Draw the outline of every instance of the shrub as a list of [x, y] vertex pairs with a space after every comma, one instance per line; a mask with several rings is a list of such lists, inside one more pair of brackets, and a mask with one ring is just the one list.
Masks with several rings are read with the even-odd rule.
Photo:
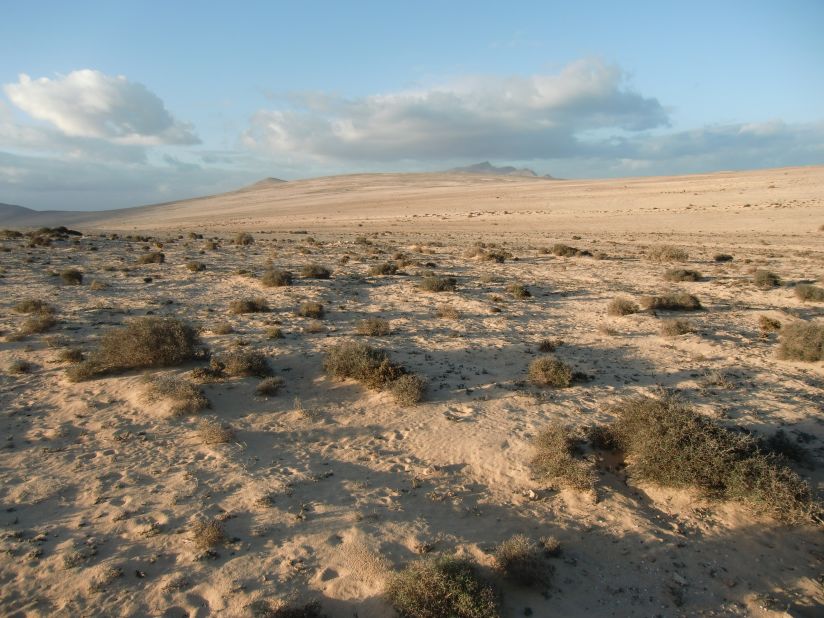
[[768, 289], [779, 286], [781, 282], [780, 277], [774, 273], [766, 270], [756, 270], [753, 274], [753, 282], [759, 289]]
[[211, 329], [211, 332], [216, 335], [223, 335], [230, 334], [234, 332], [234, 328], [232, 324], [228, 322], [222, 321], [224, 322], [218, 322], [214, 324]]
[[325, 312], [324, 306], [320, 303], [313, 301], [307, 301], [302, 303], [301, 303], [296, 312], [298, 316], [316, 319], [320, 319], [324, 316]]
[[173, 415], [179, 416], [198, 412], [210, 406], [210, 402], [202, 390], [196, 385], [183, 379], [171, 376], [163, 376], [149, 382], [147, 393], [148, 401], [166, 400], [170, 402], [170, 410]]
[[55, 313], [54, 307], [42, 300], [38, 299], [27, 299], [18, 303], [14, 306], [14, 310], [19, 313], [29, 314], [33, 313], [46, 314], [51, 314]]
[[419, 560], [410, 564], [401, 571], [392, 575], [387, 583], [386, 594], [387, 598], [402, 618], [500, 618], [498, 592], [488, 583], [481, 580], [474, 565], [468, 561], [450, 557], [438, 557]]
[[554, 352], [559, 346], [563, 345], [563, 341], [559, 339], [552, 339], [546, 338], [541, 340], [538, 344], [538, 350], [543, 353], [547, 353]]
[[530, 464], [537, 477], [541, 480], [549, 480], [556, 486], [580, 490], [590, 490], [594, 488], [596, 476], [593, 467], [586, 462], [575, 458], [577, 442], [570, 430], [557, 423], [552, 423], [543, 429], [536, 437], [533, 444], [535, 452]]
[[105, 290], [109, 288], [108, 284], [102, 281], [97, 280], [93, 280], [90, 285], [89, 289], [93, 291], [100, 291]]
[[660, 331], [661, 335], [669, 337], [678, 336], [695, 332], [695, 329], [691, 321], [683, 319], [668, 319], [661, 322]]
[[324, 369], [327, 373], [338, 379], [353, 379], [364, 384], [369, 388], [377, 390], [382, 390], [386, 388], [395, 380], [406, 373], [403, 367], [391, 361], [387, 354], [383, 351], [358, 342], [346, 341], [331, 347], [327, 352], [323, 362]]
[[557, 243], [552, 246], [551, 250], [552, 254], [562, 257], [590, 256], [591, 254], [589, 251], [581, 250], [575, 247], [560, 243]]
[[165, 261], [165, 255], [163, 252], [155, 251], [140, 255], [136, 263], [141, 264], [163, 264]]
[[385, 319], [374, 317], [363, 319], [356, 324], [356, 333], [360, 335], [371, 336], [385, 336], [391, 333], [390, 323]]
[[433, 292], [451, 291], [455, 291], [457, 284], [457, 280], [453, 277], [431, 275], [423, 278], [419, 285], [420, 289]]
[[623, 316], [633, 314], [639, 312], [639, 307], [635, 302], [628, 298], [623, 297], [619, 297], [612, 300], [608, 306], [607, 311], [608, 315]]
[[374, 265], [369, 269], [368, 274], [374, 276], [389, 275], [393, 275], [397, 273], [398, 268], [396, 264], [392, 262], [388, 262], [382, 264]]
[[765, 315], [760, 315], [758, 319], [758, 323], [762, 336], [763, 336], [771, 332], [775, 332], [780, 330], [782, 326], [780, 321], [769, 317]]
[[658, 246], [652, 247], [647, 251], [647, 256], [652, 260], [661, 262], [666, 261], [687, 261], [689, 258], [689, 254], [685, 249], [671, 245], [662, 245]]
[[81, 350], [77, 348], [67, 348], [60, 351], [57, 356], [57, 359], [62, 362], [75, 363], [81, 362], [84, 358], [84, 356]]
[[246, 246], [254, 244], [255, 241], [252, 235], [246, 232], [237, 233], [234, 239], [234, 244], [241, 246]]
[[779, 359], [813, 362], [824, 359], [824, 323], [801, 321], [796, 321], [782, 328], [778, 355]]
[[642, 297], [641, 302], [642, 306], [646, 309], [659, 310], [670, 310], [693, 311], [702, 309], [702, 306], [698, 298], [685, 292], [670, 292], [660, 296], [648, 296]]
[[401, 405], [413, 405], [421, 401], [426, 387], [426, 383], [424, 379], [417, 375], [407, 373], [394, 380], [391, 384], [390, 390], [395, 402]]
[[265, 334], [266, 338], [272, 340], [285, 338], [284, 337], [282, 330], [278, 327], [270, 327], [265, 330]]
[[571, 386], [573, 381], [574, 373], [571, 367], [562, 361], [552, 356], [543, 356], [532, 361], [528, 368], [528, 377], [531, 382], [538, 386], [548, 386], [556, 388], [563, 388]]
[[514, 298], [517, 299], [524, 299], [528, 298], [532, 296], [530, 292], [527, 287], [521, 284], [514, 283], [510, 284], [506, 287], [506, 291]]
[[227, 375], [235, 377], [258, 377], [263, 378], [272, 375], [272, 370], [266, 355], [259, 351], [243, 350], [239, 351], [233, 351], [219, 357], [216, 364], [221, 371]]
[[195, 261], [191, 261], [186, 264], [186, 268], [191, 272], [200, 272], [205, 270], [206, 266], [201, 262]]
[[720, 253], [714, 255], [714, 261], [719, 262], [728, 262], [733, 260], [734, 259], [732, 255], [728, 254]]
[[668, 487], [693, 487], [711, 497], [744, 502], [757, 511], [767, 513], [781, 520], [800, 521], [811, 519], [819, 508], [812, 500], [809, 486], [778, 457], [761, 450], [757, 439], [745, 433], [728, 429], [693, 411], [690, 406], [673, 394], [667, 394], [659, 399], [642, 396], [628, 399], [611, 408], [617, 419], [611, 428], [617, 443], [627, 456], [628, 470], [634, 477]]
[[277, 394], [285, 382], [280, 377], [270, 377], [262, 380], [258, 384], [255, 391], [258, 396], [273, 396]]
[[269, 307], [267, 301], [263, 298], [248, 298], [230, 302], [229, 311], [234, 314], [239, 314], [265, 312], [269, 311]]
[[104, 333], [89, 359], [71, 368], [68, 374], [69, 378], [75, 381], [109, 373], [131, 369], [173, 366], [194, 359], [201, 351], [199, 347], [200, 342], [196, 332], [190, 325], [180, 319], [149, 316], [133, 319], [124, 326], [112, 329]]
[[69, 285], [81, 285], [83, 280], [83, 273], [77, 269], [73, 268], [63, 269], [59, 274], [59, 276], [62, 282]]
[[293, 285], [293, 275], [290, 271], [277, 269], [267, 269], [261, 277], [262, 284], [267, 287], [280, 287]]
[[232, 441], [235, 437], [235, 431], [229, 426], [218, 421], [208, 419], [201, 422], [198, 427], [198, 434], [205, 445], [226, 443]]
[[460, 311], [453, 307], [448, 305], [439, 305], [436, 309], [435, 313], [437, 317], [447, 319], [459, 319], [461, 315]]
[[58, 323], [51, 313], [39, 313], [25, 319], [18, 330], [18, 333], [23, 336], [42, 333], [46, 332], [52, 328]]
[[824, 302], [824, 288], [808, 284], [798, 284], [795, 288], [796, 297], [803, 301]]
[[331, 271], [326, 267], [316, 264], [311, 264], [304, 266], [301, 270], [301, 276], [305, 278], [324, 279], [329, 279], [331, 276]]
[[520, 585], [528, 586], [538, 584], [546, 586], [550, 585], [553, 567], [545, 561], [546, 552], [538, 544], [521, 534], [517, 534], [497, 545], [494, 556], [497, 568], [509, 579]]
[[207, 550], [226, 542], [226, 537], [223, 525], [220, 521], [213, 519], [212, 520], [198, 521], [192, 527], [192, 540], [195, 546], [202, 550]]
[[702, 276], [698, 271], [686, 269], [670, 269], [665, 272], [664, 277], [665, 281], [676, 282], [687, 281], [696, 282], [701, 280]]
[[7, 372], [11, 374], [22, 374], [29, 373], [34, 370], [35, 366], [34, 364], [26, 360], [22, 359], [15, 359], [9, 364], [7, 368]]

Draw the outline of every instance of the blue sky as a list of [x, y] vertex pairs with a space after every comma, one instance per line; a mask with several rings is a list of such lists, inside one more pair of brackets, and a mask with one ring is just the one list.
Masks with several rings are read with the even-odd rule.
[[43, 209], [97, 209], [137, 205], [232, 189], [268, 175], [289, 179], [365, 171], [427, 171], [482, 161], [528, 166], [538, 172], [573, 178], [682, 173], [824, 163], [824, 2], [628, 2], [553, 3], [417, 2], [196, 3], [192, 2], [0, 2], [0, 201]]

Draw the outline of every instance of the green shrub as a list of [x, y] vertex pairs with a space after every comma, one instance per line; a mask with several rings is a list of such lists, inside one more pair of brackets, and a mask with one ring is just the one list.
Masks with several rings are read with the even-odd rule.
[[782, 328], [778, 355], [779, 359], [813, 362], [824, 359], [824, 323], [797, 321]]
[[596, 474], [592, 465], [584, 461], [575, 458], [577, 442], [568, 428], [556, 423], [552, 423], [539, 432], [533, 443], [535, 453], [530, 463], [531, 467], [539, 480], [549, 481], [555, 486], [585, 491], [591, 490], [595, 487]]
[[386, 597], [402, 618], [500, 618], [499, 595], [492, 585], [481, 580], [474, 565], [468, 561], [450, 557], [438, 557], [419, 560], [408, 565], [405, 569], [391, 576], [387, 584]]
[[803, 521], [812, 519], [820, 509], [813, 501], [809, 485], [783, 463], [781, 458], [760, 449], [758, 440], [748, 434], [728, 429], [693, 411], [690, 406], [673, 394], [667, 394], [659, 399], [641, 396], [627, 399], [611, 408], [617, 419], [611, 428], [617, 444], [625, 454], [631, 476], [663, 486], [680, 488], [687, 487], [696, 488], [709, 497], [739, 501], [747, 504], [756, 511], [766, 513], [785, 521]]

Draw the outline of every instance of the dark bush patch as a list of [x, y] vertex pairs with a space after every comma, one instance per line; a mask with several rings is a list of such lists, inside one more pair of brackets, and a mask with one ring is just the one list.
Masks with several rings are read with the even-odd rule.
[[258, 396], [275, 396], [283, 386], [284, 382], [280, 377], [270, 377], [262, 380], [258, 384], [255, 391]]
[[702, 275], [698, 271], [686, 269], [670, 269], [665, 272], [664, 277], [665, 281], [676, 282], [688, 281], [693, 282], [701, 281]]
[[719, 253], [714, 255], [714, 261], [719, 262], [726, 262], [733, 261], [733, 256], [729, 254]]
[[451, 291], [455, 291], [457, 286], [457, 281], [454, 277], [431, 275], [423, 278], [419, 285], [420, 289], [433, 292]]
[[81, 285], [83, 280], [83, 274], [80, 270], [73, 268], [63, 269], [59, 274], [59, 276], [62, 282], [69, 285]]
[[205, 270], [207, 266], [201, 262], [195, 261], [191, 261], [186, 264], [186, 268], [191, 272], [200, 272]]
[[296, 312], [297, 316], [317, 319], [324, 317], [325, 311], [324, 306], [320, 303], [313, 301], [308, 301], [301, 303]]
[[290, 271], [271, 268], [265, 271], [261, 278], [262, 284], [267, 287], [283, 287], [292, 285], [293, 281], [293, 275]]
[[692, 311], [703, 309], [698, 298], [693, 295], [683, 292], [670, 292], [660, 296], [646, 296], [641, 298], [641, 304], [645, 309], [652, 310], [669, 310]]
[[263, 298], [248, 298], [230, 302], [229, 311], [234, 314], [256, 313], [269, 311], [269, 307], [267, 301]]
[[318, 264], [311, 264], [304, 266], [301, 270], [301, 276], [305, 278], [324, 279], [329, 279], [331, 276], [331, 271], [327, 268]]
[[374, 265], [369, 269], [368, 274], [372, 276], [380, 276], [393, 275], [397, 273], [398, 267], [395, 263], [391, 262], [387, 262], [380, 264]]
[[547, 386], [557, 388], [563, 388], [571, 386], [575, 375], [573, 369], [567, 364], [553, 356], [548, 355], [536, 359], [530, 363], [528, 370], [528, 377], [530, 381], [537, 386]]

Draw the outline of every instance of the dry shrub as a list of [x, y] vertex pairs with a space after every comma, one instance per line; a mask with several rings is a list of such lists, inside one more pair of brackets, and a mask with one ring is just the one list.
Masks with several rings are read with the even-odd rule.
[[560, 243], [557, 243], [552, 246], [551, 251], [553, 255], [561, 257], [568, 257], [591, 256], [591, 252], [585, 250], [581, 250], [575, 247]]
[[471, 562], [451, 557], [442, 556], [415, 561], [390, 577], [386, 589], [386, 597], [402, 618], [497, 618], [501, 616], [499, 606], [499, 595], [493, 586], [480, 578], [476, 568]]
[[393, 275], [397, 273], [398, 267], [395, 263], [391, 262], [387, 262], [380, 264], [374, 265], [369, 269], [368, 274], [372, 276], [380, 276]]
[[316, 334], [326, 332], [327, 328], [321, 320], [317, 319], [312, 319], [306, 324], [302, 328], [302, 332], [312, 334]]
[[786, 360], [797, 360], [809, 362], [824, 360], [824, 323], [801, 321], [796, 321], [782, 328], [781, 337], [778, 353], [778, 358]]
[[424, 379], [415, 374], [407, 373], [399, 377], [391, 383], [390, 390], [395, 402], [401, 405], [413, 405], [421, 401], [426, 388], [426, 383]]
[[196, 385], [184, 379], [171, 376], [162, 376], [149, 382], [146, 394], [147, 398], [150, 402], [161, 400], [167, 400], [170, 404], [170, 411], [176, 416], [195, 413], [210, 407], [210, 402], [202, 390]]
[[248, 298], [230, 302], [229, 311], [234, 314], [239, 314], [265, 312], [269, 311], [269, 307], [267, 301], [263, 298]]
[[535, 542], [521, 534], [516, 534], [499, 544], [495, 550], [494, 557], [497, 568], [503, 573], [506, 578], [520, 585], [529, 586], [537, 584], [549, 586], [554, 569], [546, 560], [547, 552]]
[[660, 327], [660, 334], [667, 337], [672, 337], [679, 336], [695, 332], [695, 327], [691, 321], [684, 319], [669, 319], [667, 320], [663, 320]]
[[270, 377], [262, 380], [257, 385], [255, 392], [258, 396], [275, 396], [284, 385], [283, 379], [276, 377]]
[[199, 521], [194, 524], [191, 531], [191, 538], [195, 546], [202, 550], [207, 550], [227, 542], [224, 525], [219, 520], [211, 519], [212, 520]]
[[664, 274], [664, 281], [677, 282], [687, 281], [694, 282], [701, 281], [702, 275], [698, 271], [686, 269], [669, 269]]
[[525, 299], [531, 297], [532, 295], [528, 288], [522, 284], [515, 283], [507, 285], [506, 290], [513, 298], [518, 299]]
[[384, 351], [359, 342], [345, 341], [334, 346], [327, 351], [323, 364], [325, 372], [338, 379], [353, 379], [374, 390], [382, 390], [392, 387], [393, 383], [408, 373], [404, 367], [392, 361]]
[[702, 309], [702, 305], [696, 296], [683, 292], [669, 292], [659, 296], [645, 296], [641, 298], [641, 304], [645, 309], [652, 310], [667, 310], [694, 311]]
[[88, 288], [93, 291], [100, 291], [105, 290], [109, 288], [108, 284], [102, 281], [97, 280], [93, 280]]
[[14, 307], [14, 311], [19, 313], [30, 314], [34, 313], [43, 314], [51, 314], [55, 313], [55, 308], [45, 301], [38, 299], [27, 299], [17, 303]]
[[611, 301], [607, 308], [607, 314], [615, 316], [623, 316], [633, 314], [639, 312], [639, 306], [635, 302], [628, 298], [624, 297], [617, 297]]
[[235, 432], [233, 428], [218, 421], [206, 419], [201, 422], [198, 427], [198, 435], [206, 445], [227, 443], [235, 439]]
[[809, 485], [785, 464], [782, 458], [762, 450], [757, 439], [746, 433], [730, 430], [697, 413], [687, 403], [669, 392], [660, 398], [640, 396], [626, 399], [610, 410], [618, 417], [612, 427], [617, 445], [626, 455], [629, 473], [636, 478], [669, 487], [694, 488], [711, 497], [743, 502], [758, 512], [769, 514], [781, 520], [792, 522], [808, 521], [818, 516], [821, 508], [814, 503]]
[[69, 369], [67, 375], [73, 382], [109, 373], [131, 369], [175, 366], [195, 358], [201, 353], [200, 342], [196, 331], [187, 323], [179, 319], [149, 316], [133, 319], [124, 326], [107, 331], [101, 337], [96, 350], [92, 352], [89, 359]]
[[17, 331], [19, 335], [24, 336], [43, 333], [48, 331], [56, 325], [57, 321], [51, 313], [38, 313], [25, 319]]
[[462, 316], [459, 310], [451, 306], [447, 305], [439, 305], [436, 309], [435, 313], [437, 317], [447, 319], [458, 319]]
[[555, 351], [559, 346], [563, 345], [563, 340], [559, 339], [554, 339], [546, 338], [541, 340], [538, 344], [538, 350], [543, 353], [550, 353]]
[[360, 335], [369, 336], [385, 336], [391, 334], [390, 322], [384, 319], [375, 317], [359, 320], [356, 325], [356, 333]]
[[83, 280], [83, 274], [80, 270], [73, 268], [63, 269], [59, 274], [59, 276], [62, 282], [69, 285], [81, 285]]
[[290, 271], [271, 268], [265, 271], [261, 278], [261, 283], [267, 287], [279, 287], [290, 286], [293, 282], [293, 275]]
[[285, 338], [281, 328], [277, 327], [267, 327], [264, 333], [267, 339], [272, 340]]
[[246, 232], [242, 232], [236, 234], [233, 241], [235, 245], [244, 246], [252, 245], [255, 241], [253, 236]]
[[186, 263], [186, 268], [191, 272], [199, 272], [203, 271], [207, 268], [204, 263], [197, 261], [191, 261]]
[[258, 377], [263, 378], [272, 375], [272, 369], [266, 356], [263, 352], [248, 350], [236, 350], [228, 353], [218, 358], [215, 363], [220, 370], [228, 376], [239, 377]]
[[715, 254], [713, 258], [715, 262], [719, 262], [719, 263], [732, 261], [734, 259], [732, 255], [723, 253], [717, 253], [719, 254]]
[[574, 373], [571, 367], [567, 364], [553, 356], [548, 355], [536, 359], [531, 362], [528, 368], [528, 377], [530, 381], [537, 386], [547, 386], [557, 388], [563, 388], [571, 386], [573, 382]]
[[35, 369], [35, 365], [27, 360], [21, 359], [14, 359], [7, 367], [7, 372], [11, 374], [24, 374], [29, 373]]
[[57, 355], [57, 360], [61, 362], [74, 363], [78, 363], [84, 360], [84, 356], [82, 352], [79, 348], [65, 348], [67, 349], [60, 350]]
[[772, 332], [776, 332], [780, 330], [782, 326], [780, 321], [769, 317], [765, 315], [760, 315], [758, 319], [758, 323], [760, 331], [762, 336], [766, 336], [767, 334]]
[[308, 301], [301, 303], [296, 312], [297, 316], [318, 319], [323, 317], [325, 313], [324, 307], [322, 304], [315, 301]]
[[163, 264], [165, 261], [165, 255], [163, 252], [155, 251], [146, 253], [138, 257], [137, 264]]
[[301, 276], [305, 278], [324, 279], [329, 279], [331, 276], [331, 271], [327, 268], [318, 264], [313, 263], [305, 266], [301, 269]]
[[543, 429], [536, 437], [533, 444], [535, 452], [530, 464], [537, 477], [541, 480], [551, 481], [555, 486], [585, 491], [594, 489], [596, 477], [595, 471], [592, 465], [584, 461], [575, 458], [578, 441], [569, 429], [557, 423], [552, 423]]
[[771, 271], [763, 270], [756, 270], [753, 274], [753, 284], [760, 289], [770, 289], [779, 286], [781, 283], [780, 277]]
[[455, 291], [457, 286], [457, 281], [454, 277], [431, 275], [423, 278], [419, 284], [420, 289], [432, 292]]
[[803, 301], [824, 302], [824, 288], [809, 284], [798, 284], [795, 288], [796, 297]]
[[690, 258], [688, 252], [683, 248], [672, 245], [658, 245], [660, 246], [651, 247], [647, 252], [647, 257], [652, 260], [661, 262], [666, 261], [686, 261]]
[[325, 618], [325, 614], [322, 613], [320, 604], [315, 600], [304, 605], [291, 605], [280, 599], [271, 602], [263, 599], [259, 599], [251, 604], [252, 614], [255, 618]]
[[232, 324], [228, 322], [222, 321], [224, 322], [218, 322], [211, 327], [211, 332], [216, 335], [223, 335], [230, 334], [234, 332], [234, 328]]

